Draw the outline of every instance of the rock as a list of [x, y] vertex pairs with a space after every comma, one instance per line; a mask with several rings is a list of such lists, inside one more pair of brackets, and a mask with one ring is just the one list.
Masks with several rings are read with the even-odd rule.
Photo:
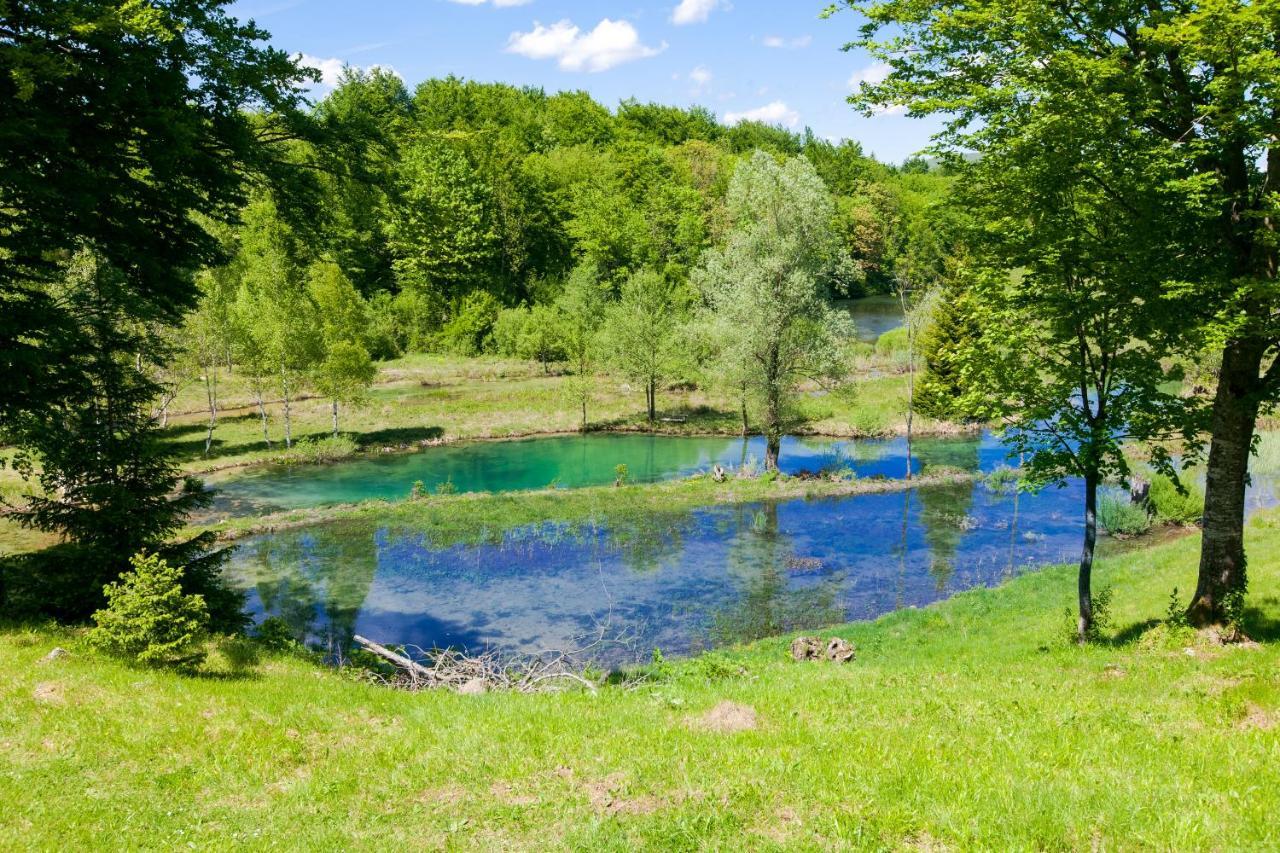
[[474, 678], [461, 685], [456, 691], [462, 695], [477, 695], [487, 693], [487, 685], [483, 679], [478, 678]]
[[791, 652], [793, 659], [797, 661], [821, 660], [823, 656], [823, 641], [816, 637], [798, 637], [792, 641]]
[[728, 476], [726, 470], [721, 465], [717, 464], [713, 467], [712, 476], [715, 483], [724, 483], [727, 479]]
[[840, 664], [851, 662], [855, 657], [855, 646], [842, 638], [834, 637], [828, 641], [826, 648], [826, 660]]
[[854, 645], [841, 638], [833, 637], [825, 641], [817, 637], [798, 637], [791, 643], [791, 653], [794, 660], [799, 661], [822, 660], [840, 664], [847, 663], [855, 659], [856, 651]]
[[66, 650], [60, 647], [54, 647], [42, 660], [43, 663], [48, 663], [53, 662], [70, 657], [70, 653]]

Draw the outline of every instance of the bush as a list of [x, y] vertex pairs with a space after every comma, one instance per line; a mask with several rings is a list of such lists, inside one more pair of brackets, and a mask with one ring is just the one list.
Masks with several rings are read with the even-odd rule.
[[486, 291], [475, 291], [465, 297], [454, 316], [439, 333], [440, 348], [457, 355], [475, 356], [485, 349], [501, 309], [500, 303], [494, 296]]
[[336, 437], [330, 436], [318, 439], [304, 438], [295, 442], [292, 447], [277, 455], [274, 460], [279, 464], [296, 465], [322, 464], [346, 459], [358, 452], [358, 446], [350, 436], [341, 435]]
[[1157, 520], [1161, 523], [1186, 525], [1198, 523], [1202, 518], [1204, 510], [1204, 491], [1194, 483], [1184, 483], [1185, 493], [1180, 493], [1174, 482], [1167, 477], [1157, 476], [1152, 481], [1149, 496], [1151, 508]]
[[1151, 528], [1152, 520], [1146, 508], [1133, 503], [1127, 496], [1109, 493], [1100, 496], [1097, 516], [1098, 522], [1111, 535], [1131, 536], [1146, 533]]
[[232, 674], [242, 675], [251, 671], [260, 663], [259, 646], [252, 640], [243, 636], [229, 636], [221, 639], [218, 644], [218, 651]]
[[511, 358], [519, 358], [520, 342], [530, 315], [528, 308], [522, 306], [514, 308], [501, 310], [494, 320], [491, 331], [491, 346], [498, 355]]
[[120, 580], [104, 587], [108, 607], [93, 614], [96, 625], [88, 634], [90, 644], [101, 651], [147, 666], [193, 670], [205, 660], [210, 617], [203, 598], [198, 595], [185, 595], [182, 590], [182, 569], [171, 567], [159, 556], [140, 554], [131, 559], [132, 571], [122, 575]]
[[286, 620], [277, 616], [265, 618], [258, 626], [255, 631], [254, 638], [258, 644], [269, 650], [276, 651], [294, 651], [299, 649], [303, 646]]
[[885, 356], [891, 356], [907, 352], [909, 345], [908, 329], [904, 326], [887, 331], [881, 335], [876, 342], [875, 348], [878, 355]]

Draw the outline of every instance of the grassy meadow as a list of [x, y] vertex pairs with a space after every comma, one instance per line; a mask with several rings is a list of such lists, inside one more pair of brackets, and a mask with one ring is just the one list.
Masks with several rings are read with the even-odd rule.
[[[1194, 582], [1196, 535], [1103, 559], [1096, 575], [1115, 592], [1111, 641], [1083, 649], [1065, 642], [1075, 578], [1072, 567], [1051, 568], [933, 606], [831, 630], [857, 643], [859, 659], [846, 666], [790, 662], [786, 637], [662, 666], [637, 687], [548, 695], [404, 693], [365, 683], [292, 656], [267, 656], [254, 673], [237, 677], [213, 662], [196, 678], [131, 669], [86, 650], [77, 631], [13, 625], [0, 632], [0, 792], [7, 804], [0, 820], [0, 847], [39, 849], [116, 845], [208, 848], [687, 849], [1271, 849], [1280, 839], [1280, 521], [1273, 515], [1249, 527], [1252, 589], [1244, 630], [1261, 643], [1222, 647], [1160, 626], [1172, 590]], [[65, 660], [42, 661], [55, 645], [71, 650]]]

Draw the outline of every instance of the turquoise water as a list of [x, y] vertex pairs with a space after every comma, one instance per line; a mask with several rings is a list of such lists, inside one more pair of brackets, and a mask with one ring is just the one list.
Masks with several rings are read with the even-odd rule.
[[[264, 512], [376, 500], [406, 499], [416, 481], [432, 492], [447, 483], [458, 492], [499, 492], [557, 487], [570, 488], [613, 483], [618, 465], [626, 465], [631, 482], [649, 482], [684, 477], [719, 464], [732, 469], [764, 459], [763, 438], [685, 437], [638, 434], [591, 434], [496, 442], [472, 442], [428, 448], [412, 454], [396, 454], [330, 465], [263, 469], [217, 484], [218, 494], [209, 516], [251, 515]], [[785, 473], [847, 468], [861, 477], [903, 477], [907, 466], [906, 439], [862, 440], [787, 437], [783, 440], [780, 466]], [[916, 439], [913, 448], [912, 469], [918, 473], [927, 466], [989, 471], [1006, 461], [1006, 452], [991, 436], [958, 438]]]

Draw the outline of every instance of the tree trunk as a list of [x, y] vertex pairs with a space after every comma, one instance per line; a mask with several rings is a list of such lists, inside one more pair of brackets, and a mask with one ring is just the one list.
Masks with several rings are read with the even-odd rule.
[[283, 378], [282, 380], [285, 438], [286, 449], [291, 449], [292, 445], [291, 426], [291, 395], [289, 385], [287, 379]]
[[212, 437], [216, 426], [217, 408], [216, 385], [216, 373], [211, 369], [206, 371], [205, 378], [207, 401], [210, 415], [204, 451], [204, 456], [207, 458], [211, 450]]
[[749, 428], [746, 393], [744, 389], [741, 399], [741, 434], [745, 439], [749, 433]]
[[339, 410], [339, 403], [335, 398], [332, 402], [332, 434], [335, 439], [338, 437], [339, 421], [338, 422]]
[[271, 447], [271, 443], [269, 438], [267, 414], [266, 413], [263, 395], [260, 392], [255, 394], [255, 398], [259, 410], [264, 442], [269, 451]]
[[1079, 609], [1078, 632], [1078, 641], [1083, 645], [1087, 640], [1089, 629], [1093, 626], [1094, 616], [1091, 589], [1091, 579], [1097, 535], [1097, 516], [1098, 472], [1092, 471], [1085, 475], [1085, 522], [1084, 541], [1078, 577], [1078, 605]]
[[656, 421], [656, 380], [650, 379], [647, 386], [647, 398], [648, 420], [651, 425]]
[[1195, 625], [1208, 625], [1223, 621], [1224, 595], [1237, 590], [1243, 592], [1247, 584], [1244, 544], [1245, 497], [1249, 462], [1259, 406], [1257, 395], [1264, 348], [1252, 343], [1232, 342], [1224, 350], [1221, 374], [1213, 408], [1212, 439], [1207, 468], [1202, 546], [1197, 588], [1188, 610], [1188, 616]]

